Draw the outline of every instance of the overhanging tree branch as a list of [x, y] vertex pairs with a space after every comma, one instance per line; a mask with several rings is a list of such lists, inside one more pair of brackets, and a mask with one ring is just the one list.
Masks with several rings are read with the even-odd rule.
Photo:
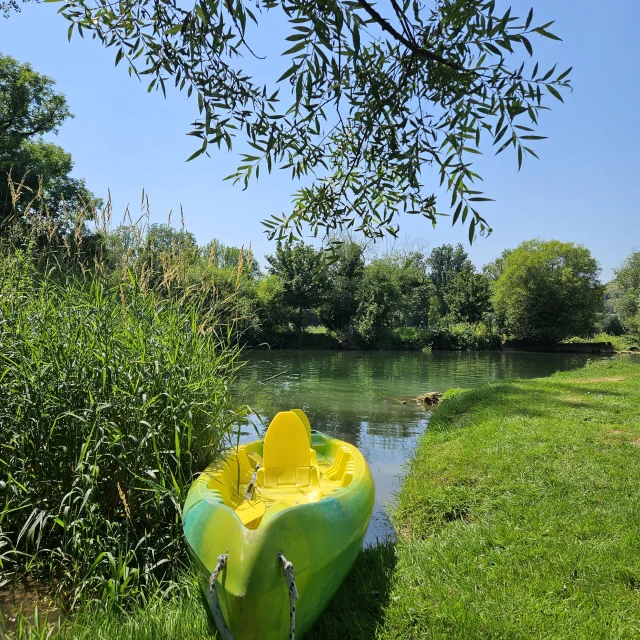
[[357, 0], [358, 3], [381, 28], [392, 36], [417, 56], [422, 58], [431, 60], [447, 66], [458, 71], [464, 71], [463, 67], [436, 54], [421, 46], [399, 32], [366, 0]]

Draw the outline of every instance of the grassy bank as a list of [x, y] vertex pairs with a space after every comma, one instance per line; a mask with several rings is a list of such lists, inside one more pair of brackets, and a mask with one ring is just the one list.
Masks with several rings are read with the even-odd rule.
[[638, 341], [628, 334], [619, 335], [619, 336], [609, 334], [602, 332], [590, 338], [583, 338], [577, 337], [568, 339], [563, 342], [568, 343], [573, 343], [577, 342], [582, 343], [589, 343], [610, 342], [616, 351], [624, 351], [635, 346], [638, 347]]
[[394, 519], [402, 534], [389, 604], [386, 608], [379, 636], [387, 638], [586, 637], [636, 637], [640, 631], [640, 498], [637, 481], [640, 472], [640, 367], [631, 363], [605, 361], [549, 378], [491, 385], [461, 394], [444, 403], [435, 415], [411, 463]]

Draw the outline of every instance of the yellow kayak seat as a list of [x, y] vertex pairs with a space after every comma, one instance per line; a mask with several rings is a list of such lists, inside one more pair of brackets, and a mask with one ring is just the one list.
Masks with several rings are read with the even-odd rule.
[[261, 499], [285, 502], [291, 504], [319, 501], [323, 495], [320, 488], [317, 464], [310, 445], [310, 430], [300, 418], [300, 409], [278, 413], [271, 422], [264, 439], [263, 454], [263, 462], [256, 475], [254, 499]]
[[317, 466], [317, 454], [315, 450], [311, 446], [311, 427], [310, 422], [307, 416], [302, 409], [292, 409], [289, 411], [293, 413], [299, 418], [306, 430], [309, 443], [311, 458], [311, 466]]

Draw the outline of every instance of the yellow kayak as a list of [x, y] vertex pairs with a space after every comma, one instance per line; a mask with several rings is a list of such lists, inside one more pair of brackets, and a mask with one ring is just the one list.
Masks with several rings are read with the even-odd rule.
[[374, 501], [373, 479], [363, 455], [352, 445], [312, 430], [305, 414], [299, 408], [276, 414], [263, 439], [239, 446], [211, 465], [197, 479], [190, 490], [183, 511], [183, 527], [193, 561], [199, 573], [215, 620], [223, 639], [248, 640], [287, 640], [292, 637], [301, 638], [320, 614], [351, 568], [359, 552], [371, 517]]

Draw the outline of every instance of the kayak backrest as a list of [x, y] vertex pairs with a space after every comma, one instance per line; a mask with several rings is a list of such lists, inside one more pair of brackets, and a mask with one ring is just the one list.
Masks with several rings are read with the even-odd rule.
[[307, 433], [309, 444], [310, 446], [311, 440], [311, 426], [308, 418], [302, 409], [291, 409], [290, 411], [296, 414], [304, 426]]
[[308, 436], [305, 426], [296, 412], [292, 411], [278, 412], [271, 423], [264, 438], [263, 459], [263, 466], [266, 476], [276, 475], [286, 482], [291, 475], [292, 484], [296, 483], [296, 470], [300, 467], [309, 467], [311, 463], [311, 455]]
[[302, 409], [291, 409], [290, 411], [297, 415], [304, 426], [308, 435], [311, 458], [311, 466], [317, 466], [317, 454], [315, 450], [311, 447], [311, 427], [310, 422], [307, 416]]

